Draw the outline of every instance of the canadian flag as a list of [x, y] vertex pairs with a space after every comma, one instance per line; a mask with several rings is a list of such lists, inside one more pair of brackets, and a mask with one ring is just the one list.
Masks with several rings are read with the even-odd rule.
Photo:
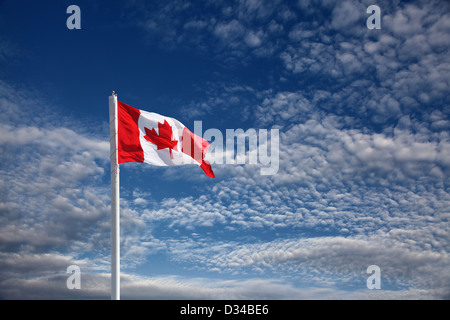
[[204, 159], [207, 151], [210, 145], [209, 142], [193, 133], [177, 120], [172, 118], [134, 108], [122, 102], [117, 101], [118, 141], [118, 163], [135, 162], [143, 162], [159, 166], [172, 166], [190, 164], [196, 164], [200, 166], [209, 177], [215, 177], [210, 164]]

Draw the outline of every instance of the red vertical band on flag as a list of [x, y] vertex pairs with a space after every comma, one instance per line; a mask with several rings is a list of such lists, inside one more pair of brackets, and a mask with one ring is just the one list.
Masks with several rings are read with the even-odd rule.
[[207, 176], [215, 178], [215, 176], [212, 170], [210, 163], [204, 159], [205, 156], [210, 145], [208, 141], [198, 136], [193, 133], [188, 129], [184, 127], [182, 138], [182, 152], [190, 156], [199, 163], [201, 167]]
[[144, 162], [144, 154], [140, 143], [138, 121], [140, 116], [140, 112], [139, 110], [119, 101], [118, 102], [118, 163], [133, 162]]

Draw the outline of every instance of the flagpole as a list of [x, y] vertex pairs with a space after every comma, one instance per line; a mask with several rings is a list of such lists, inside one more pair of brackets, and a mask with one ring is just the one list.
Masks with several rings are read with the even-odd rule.
[[120, 224], [119, 179], [118, 148], [117, 150], [118, 142], [118, 126], [117, 103], [117, 96], [113, 90], [111, 97], [109, 96], [110, 135], [110, 149], [111, 171], [111, 300], [120, 300]]

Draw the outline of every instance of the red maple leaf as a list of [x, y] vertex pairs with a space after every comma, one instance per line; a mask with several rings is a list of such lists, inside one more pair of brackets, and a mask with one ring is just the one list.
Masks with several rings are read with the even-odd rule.
[[168, 148], [170, 152], [171, 157], [173, 160], [172, 149], [178, 152], [177, 148], [178, 140], [172, 140], [172, 134], [173, 136], [172, 128], [165, 119], [163, 124], [158, 122], [158, 127], [159, 135], [153, 127], [151, 131], [147, 128], [144, 128], [146, 133], [144, 137], [147, 141], [149, 141], [157, 146], [157, 150]]

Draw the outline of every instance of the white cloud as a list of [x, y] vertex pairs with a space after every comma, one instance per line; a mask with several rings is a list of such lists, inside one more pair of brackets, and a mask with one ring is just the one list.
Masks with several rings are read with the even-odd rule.
[[365, 7], [361, 3], [353, 1], [340, 1], [333, 9], [332, 17], [331, 26], [339, 32], [343, 32], [351, 28], [357, 29], [356, 22], [361, 21], [361, 17], [363, 17], [365, 13]]
[[261, 45], [262, 41], [262, 32], [257, 32], [257, 33], [250, 31], [252, 32], [247, 32], [245, 39], [246, 44], [250, 47], [257, 47]]
[[232, 43], [237, 40], [244, 34], [244, 30], [245, 30], [243, 26], [238, 20], [234, 19], [232, 21], [219, 23], [215, 26], [214, 34], [218, 37], [224, 41], [229, 43], [233, 45]]

